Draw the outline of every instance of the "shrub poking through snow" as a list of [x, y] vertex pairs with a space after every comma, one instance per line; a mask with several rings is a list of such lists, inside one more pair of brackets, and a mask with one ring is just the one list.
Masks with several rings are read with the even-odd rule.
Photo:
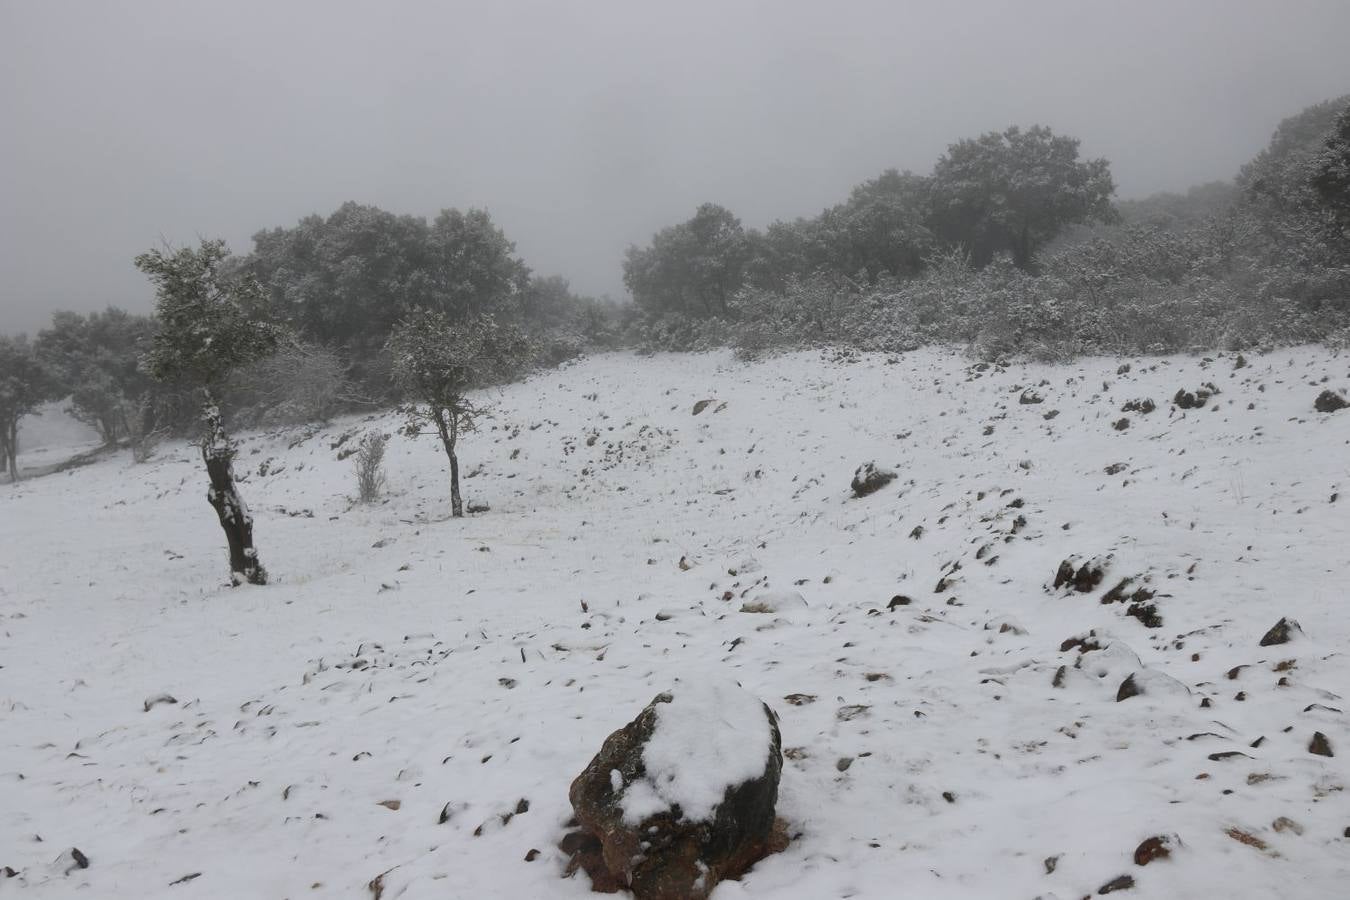
[[386, 482], [383, 463], [388, 436], [372, 430], [363, 437], [355, 456], [355, 470], [360, 501], [364, 503], [374, 502], [381, 494]]
[[773, 815], [782, 765], [781, 740], [775, 714], [762, 702], [732, 682], [679, 680], [671, 690], [657, 696], [633, 721], [608, 737], [597, 755], [571, 785], [570, 799], [581, 829], [566, 836], [559, 846], [572, 856], [566, 874], [585, 869], [596, 891], [611, 892], [626, 886], [636, 898], [706, 898], [721, 880], [738, 877], [760, 859], [783, 848], [785, 841]]

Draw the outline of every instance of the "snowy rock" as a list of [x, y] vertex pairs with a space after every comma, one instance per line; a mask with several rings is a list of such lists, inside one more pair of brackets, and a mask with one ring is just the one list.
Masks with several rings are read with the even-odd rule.
[[1019, 397], [1019, 404], [1024, 405], [1032, 405], [1044, 402], [1044, 398], [1033, 389], [1027, 388]]
[[775, 830], [774, 811], [782, 765], [781, 741], [776, 717], [769, 707], [731, 681], [715, 680], [679, 680], [671, 690], [658, 695], [632, 722], [610, 735], [586, 769], [573, 781], [569, 794], [580, 830], [567, 835], [558, 846], [571, 856], [567, 875], [584, 868], [598, 892], [628, 887], [636, 898], [706, 898], [720, 880], [738, 877], [761, 858], [784, 847], [782, 833]]
[[90, 862], [88, 858], [82, 851], [75, 847], [72, 847], [56, 858], [52, 864], [52, 869], [59, 872], [63, 875], [68, 875], [76, 870], [89, 868]]
[[1345, 398], [1330, 390], [1323, 390], [1314, 401], [1314, 407], [1318, 412], [1329, 413], [1343, 409], [1350, 405]]
[[1193, 393], [1180, 388], [1173, 398], [1173, 404], [1178, 408], [1183, 410], [1203, 408], [1211, 394], [1218, 392], [1200, 388]]
[[1058, 589], [1067, 585], [1079, 593], [1087, 593], [1097, 588], [1103, 581], [1109, 559], [1093, 558], [1078, 566], [1073, 557], [1061, 561], [1053, 582], [1053, 588]]
[[1156, 409], [1156, 403], [1150, 398], [1144, 398], [1140, 399], [1133, 399], [1125, 403], [1122, 407], [1122, 412], [1136, 412], [1140, 414], [1148, 414], [1152, 412]]
[[1270, 646], [1284, 644], [1303, 636], [1302, 629], [1297, 621], [1283, 616], [1276, 624], [1269, 629], [1259, 642], [1259, 646]]
[[757, 595], [754, 599], [743, 604], [740, 611], [744, 613], [780, 613], [796, 609], [804, 609], [808, 605], [805, 599], [800, 593], [793, 591], [769, 591]]
[[1136, 696], [1162, 697], [1167, 696], [1189, 696], [1190, 692], [1186, 686], [1176, 679], [1155, 670], [1141, 669], [1128, 676], [1118, 689], [1116, 700], [1120, 702]]
[[896, 478], [896, 473], [878, 466], [873, 462], [867, 462], [856, 469], [851, 482], [851, 488], [855, 496], [860, 497], [866, 496], [877, 491]]
[[1172, 849], [1180, 845], [1180, 838], [1175, 835], [1155, 835], [1141, 842], [1135, 850], [1133, 856], [1135, 864], [1142, 867], [1158, 859], [1168, 859], [1171, 855]]

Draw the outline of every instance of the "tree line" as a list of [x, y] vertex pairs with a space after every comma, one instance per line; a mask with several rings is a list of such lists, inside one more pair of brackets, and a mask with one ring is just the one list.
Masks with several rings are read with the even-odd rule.
[[36, 339], [0, 337], [0, 458], [16, 481], [19, 419], [60, 397], [110, 445], [125, 441], [143, 459], [159, 435], [195, 433], [210, 485], [208, 496], [227, 538], [234, 582], [264, 583], [267, 575], [252, 543], [252, 521], [232, 478], [235, 447], [224, 422], [322, 421], [343, 409], [402, 401], [409, 434], [431, 429], [447, 454], [453, 516], [463, 515], [456, 444], [482, 414], [473, 390], [601, 346], [683, 349], [731, 345], [746, 353], [827, 343], [894, 351], [933, 342], [962, 343], [987, 356], [1026, 353], [1055, 358], [1087, 352], [1132, 353], [1321, 340], [1350, 347], [1350, 96], [1306, 109], [1280, 123], [1268, 147], [1229, 181], [1116, 205], [1108, 161], [1079, 158], [1079, 142], [1040, 126], [994, 132], [952, 144], [927, 176], [890, 170], [854, 188], [847, 199], [815, 216], [747, 230], [729, 210], [710, 203], [626, 253], [622, 274], [636, 304], [627, 307], [574, 295], [563, 278], [535, 276], [485, 210], [445, 210], [429, 221], [354, 203], [255, 235], [251, 253], [233, 257], [221, 241], [149, 250], [133, 261], [156, 288], [155, 314], [58, 312]]

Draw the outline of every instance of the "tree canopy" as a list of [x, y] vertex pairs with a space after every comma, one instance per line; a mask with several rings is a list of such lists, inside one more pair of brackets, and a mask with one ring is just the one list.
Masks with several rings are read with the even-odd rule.
[[1025, 130], [1014, 126], [1002, 132], [993, 132], [952, 144], [936, 164], [931, 180], [932, 228], [943, 241], [963, 247], [977, 265], [986, 264], [996, 253], [1009, 252], [1020, 269], [1031, 267], [1036, 252], [1068, 225], [1096, 220], [1109, 221], [1115, 216], [1110, 200], [1115, 188], [1106, 159], [1079, 160], [1079, 140], [1054, 134], [1049, 128], [1037, 125]]
[[665, 228], [655, 234], [648, 247], [629, 246], [624, 263], [623, 281], [638, 304], [652, 311], [686, 313], [697, 315], [724, 315], [728, 312], [731, 298], [742, 285], [750, 246], [740, 220], [724, 207], [706, 202], [685, 222]]
[[228, 278], [221, 269], [229, 253], [223, 240], [202, 240], [198, 248], [155, 249], [137, 256], [134, 264], [155, 283], [157, 332], [144, 359], [148, 372], [161, 381], [183, 381], [210, 391], [218, 389], [232, 372], [274, 351], [286, 332], [268, 320], [262, 287], [247, 273]]

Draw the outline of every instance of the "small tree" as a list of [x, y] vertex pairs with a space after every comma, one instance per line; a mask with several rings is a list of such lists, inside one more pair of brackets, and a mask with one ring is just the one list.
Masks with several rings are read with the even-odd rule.
[[19, 478], [17, 459], [18, 445], [18, 423], [24, 416], [34, 412], [42, 404], [59, 396], [60, 392], [57, 381], [24, 335], [9, 337], [0, 335], [0, 462], [7, 467], [11, 482], [17, 482]]
[[471, 389], [512, 376], [526, 357], [526, 342], [517, 330], [497, 323], [491, 315], [479, 315], [455, 324], [440, 310], [417, 309], [396, 326], [387, 346], [393, 361], [395, 379], [405, 397], [408, 434], [419, 434], [426, 423], [434, 426], [447, 456], [450, 468], [452, 516], [463, 517], [456, 446], [460, 435], [472, 431], [487, 409], [468, 395]]
[[134, 264], [156, 284], [156, 311], [159, 327], [144, 361], [148, 372], [162, 382], [183, 384], [200, 391], [203, 401], [201, 451], [211, 484], [207, 496], [228, 539], [232, 583], [266, 584], [266, 572], [253, 546], [252, 518], [235, 485], [231, 462], [237, 449], [225, 430], [219, 407], [219, 393], [232, 372], [275, 351], [285, 332], [262, 317], [263, 291], [256, 281], [247, 274], [230, 280], [220, 272], [228, 253], [223, 240], [203, 240], [198, 248], [152, 250], [136, 257]]

